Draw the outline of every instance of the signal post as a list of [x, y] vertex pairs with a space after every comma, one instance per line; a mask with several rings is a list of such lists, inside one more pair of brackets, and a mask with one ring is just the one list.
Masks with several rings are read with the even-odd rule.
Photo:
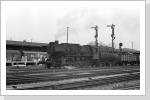
[[114, 29], [115, 25], [111, 24], [113, 25], [107, 25], [107, 27], [111, 27], [112, 31], [111, 38], [112, 36], [112, 53], [114, 53], [114, 39], [115, 41], [114, 33]]

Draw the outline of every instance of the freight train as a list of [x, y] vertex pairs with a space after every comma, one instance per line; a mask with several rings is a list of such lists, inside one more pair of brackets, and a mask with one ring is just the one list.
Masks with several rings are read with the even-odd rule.
[[81, 67], [85, 67], [92, 66], [90, 67], [99, 66], [108, 66], [125, 65], [129, 65], [127, 64], [134, 65], [140, 65], [140, 52], [138, 51], [135, 52], [123, 51], [120, 53], [120, 51], [114, 51], [114, 53], [113, 54], [111, 50], [110, 52], [110, 47], [103, 46], [99, 46], [98, 48], [98, 52], [95, 51], [96, 46], [85, 45], [81, 46], [78, 44], [69, 44], [65, 43], [59, 44], [58, 41], [54, 41], [56, 42], [50, 42], [47, 47], [47, 52], [49, 56], [50, 62], [51, 63], [50, 66], [47, 65], [49, 69], [52, 65], [52, 61], [54, 65], [59, 66], [70, 66]]
[[104, 66], [109, 66], [126, 65], [130, 64], [131, 65], [140, 65], [140, 52], [138, 51], [135, 52], [123, 51], [120, 53], [120, 51], [116, 49], [115, 48], [114, 53], [112, 53], [111, 48], [106, 46], [99, 46], [98, 48], [98, 52], [96, 52], [95, 48], [97, 48], [96, 46], [84, 45], [82, 46], [78, 44], [71, 44], [65, 43], [59, 44], [58, 41], [54, 41], [56, 42], [50, 42], [47, 46], [47, 52], [38, 52], [28, 51], [10, 50], [6, 50], [6, 66], [11, 65], [17, 65], [19, 62], [19, 64], [30, 65], [44, 64], [49, 68], [53, 66], [55, 68], [60, 68], [63, 66], [85, 67], [92, 67], [97, 66], [95, 67]]

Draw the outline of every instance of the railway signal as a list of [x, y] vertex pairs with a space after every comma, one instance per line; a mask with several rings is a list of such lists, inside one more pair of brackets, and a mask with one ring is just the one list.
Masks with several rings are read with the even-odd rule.
[[98, 26], [96, 25], [95, 27], [91, 27], [91, 29], [94, 28], [96, 32], [95, 39], [96, 39], [95, 42], [97, 48], [96, 49], [96, 53], [98, 50], [98, 38], [97, 40], [98, 36]]
[[121, 48], [123, 45], [123, 43], [119, 43], [120, 53], [121, 55], [122, 48]]
[[112, 52], [114, 52], [114, 45], [113, 41], [115, 40], [114, 33], [114, 29], [115, 25], [111, 24], [113, 25], [107, 25], [107, 27], [111, 27], [112, 31], [111, 38], [112, 36]]

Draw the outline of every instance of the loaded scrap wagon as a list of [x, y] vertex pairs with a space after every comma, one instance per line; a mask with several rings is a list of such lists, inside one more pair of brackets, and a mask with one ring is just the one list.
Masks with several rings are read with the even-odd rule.
[[119, 65], [129, 65], [127, 64], [134, 65], [139, 65], [140, 63], [140, 53], [136, 52], [133, 53], [129, 52], [124, 52], [120, 54], [119, 55], [118, 59], [119, 57]]

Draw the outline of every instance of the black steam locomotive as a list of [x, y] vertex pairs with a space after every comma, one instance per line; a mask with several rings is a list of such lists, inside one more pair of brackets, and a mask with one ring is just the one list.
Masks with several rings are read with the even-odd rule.
[[140, 63], [140, 52], [136, 51], [133, 52], [125, 51], [120, 52], [119, 50], [114, 50], [113, 54], [110, 47], [103, 46], [99, 46], [98, 48], [98, 52], [95, 51], [96, 46], [84, 45], [82, 46], [78, 44], [69, 44], [65, 43], [59, 44], [58, 41], [54, 41], [56, 42], [50, 42], [47, 47], [47, 52], [49, 56], [49, 58], [46, 63], [47, 67], [49, 68], [52, 66], [61, 68], [59, 67], [64, 66], [69, 66], [82, 67], [86, 67], [90, 66], [92, 67], [97, 66], [95, 67], [104, 66], [110, 66], [125, 65], [129, 65], [127, 64], [134, 65], [139, 65]]

